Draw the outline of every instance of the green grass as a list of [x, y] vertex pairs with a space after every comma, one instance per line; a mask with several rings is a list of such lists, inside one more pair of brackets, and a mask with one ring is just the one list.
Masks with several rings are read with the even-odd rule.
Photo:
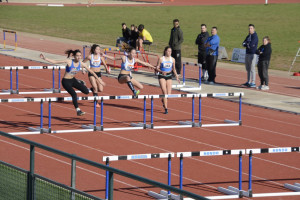
[[225, 46], [230, 58], [233, 48], [242, 48], [241, 44], [248, 32], [248, 24], [251, 23], [255, 24], [259, 39], [259, 45], [261, 45], [262, 37], [267, 35], [271, 38], [273, 51], [271, 63], [271, 68], [284, 70], [288, 70], [299, 46], [298, 42], [300, 33], [299, 23], [300, 17], [300, 4], [272, 4], [267, 6], [263, 5], [239, 5], [217, 6], [198, 6], [130, 7], [94, 7], [90, 8], [82, 7], [64, 7], [60, 8], [50, 7], [24, 6], [0, 6], [0, 26], [3, 28], [58, 37], [73, 39], [83, 41], [110, 45], [114, 45], [117, 37], [121, 35], [121, 23], [125, 22], [129, 25], [133, 23], [137, 25], [141, 23], [145, 25], [146, 29], [151, 33], [157, 46], [156, 51], [161, 52], [168, 42], [172, 25], [172, 20], [176, 18], [180, 19], [180, 24], [184, 34], [184, 43], [182, 47], [182, 56], [195, 58], [198, 49], [194, 43], [196, 37], [200, 31], [200, 23], [206, 23], [209, 28], [213, 26], [218, 26], [218, 33], [221, 39], [221, 46]]

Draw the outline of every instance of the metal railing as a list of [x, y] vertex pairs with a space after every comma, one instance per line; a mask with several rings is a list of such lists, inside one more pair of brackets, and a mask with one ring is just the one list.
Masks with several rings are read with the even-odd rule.
[[109, 177], [109, 189], [108, 200], [113, 200], [113, 192], [114, 178], [114, 174], [116, 174], [144, 183], [163, 189], [164, 189], [180, 194], [180, 195], [188, 197], [199, 200], [208, 200], [208, 199], [199, 195], [167, 185], [147, 178], [143, 177], [127, 172], [111, 167], [74, 155], [52, 148], [29, 140], [0, 131], [0, 135], [20, 142], [25, 143], [30, 145], [30, 169], [28, 175], [27, 199], [28, 200], [34, 200], [34, 189], [35, 183], [34, 185], [35, 178], [34, 180], [35, 175], [34, 171], [35, 163], [35, 147], [57, 154], [70, 159], [73, 161], [71, 162], [76, 161], [108, 171]]

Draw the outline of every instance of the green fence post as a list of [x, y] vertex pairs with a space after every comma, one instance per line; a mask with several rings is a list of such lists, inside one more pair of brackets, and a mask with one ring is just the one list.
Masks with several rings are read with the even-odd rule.
[[[72, 159], [71, 170], [71, 186], [74, 190], [76, 187], [76, 160]], [[71, 193], [71, 200], [75, 200], [75, 194], [72, 190]]]
[[113, 180], [114, 182], [113, 178], [114, 180], [113, 176], [114, 176], [113, 172], [110, 171], [109, 174], [109, 189], [108, 200], [113, 200]]
[[35, 147], [34, 145], [30, 145], [30, 171], [28, 172], [27, 181], [28, 179], [27, 188], [27, 200], [34, 200], [34, 171], [35, 151]]

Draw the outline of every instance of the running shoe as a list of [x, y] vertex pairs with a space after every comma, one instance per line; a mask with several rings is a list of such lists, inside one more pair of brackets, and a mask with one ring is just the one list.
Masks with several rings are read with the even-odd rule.
[[164, 114], [168, 114], [168, 109], [165, 109], [165, 110]]
[[256, 84], [254, 83], [250, 83], [248, 87], [255, 88], [256, 88]]
[[77, 116], [81, 116], [85, 114], [86, 113], [80, 110], [77, 111]]
[[247, 81], [246, 83], [242, 84], [243, 86], [250, 87], [250, 85]]
[[208, 82], [209, 85], [213, 85], [216, 84], [212, 81]]
[[263, 90], [269, 90], [269, 86], [265, 85], [260, 89]]
[[134, 98], [138, 98], [138, 96], [140, 92], [140, 90], [138, 90], [134, 92]]

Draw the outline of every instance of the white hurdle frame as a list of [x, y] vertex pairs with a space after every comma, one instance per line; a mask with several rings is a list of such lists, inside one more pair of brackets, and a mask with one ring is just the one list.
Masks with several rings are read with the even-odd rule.
[[[31, 128], [29, 129], [34, 132], [30, 133], [30, 134], [39, 133], [69, 133], [80, 132], [103, 131], [107, 131], [130, 130], [139, 130], [148, 128], [153, 129], [183, 128], [197, 127], [197, 124], [201, 127], [207, 127], [230, 126], [237, 126], [241, 125], [241, 97], [245, 94], [241, 92], [237, 93], [216, 93], [206, 94], [208, 93], [200, 94], [182, 94], [160, 95], [140, 95], [136, 98], [132, 95], [122, 96], [90, 96], [78, 97], [79, 101], [83, 100], [94, 101], [94, 125], [83, 125], [82, 128], [84, 129], [66, 130], [51, 130], [51, 126], [47, 129], [43, 130], [43, 102], [49, 102], [49, 121], [48, 126], [51, 125], [51, 102], [72, 101], [72, 97], [60, 97], [38, 98], [20, 98], [0, 99], [0, 103], [10, 103], [33, 102], [41, 102], [41, 126], [36, 128]], [[201, 111], [199, 112], [200, 120], [198, 124], [194, 122], [194, 98], [197, 97], [201, 100], [202, 97], [225, 97], [228, 96], [240, 96], [240, 103], [239, 122], [228, 120], [223, 124], [208, 124], [206, 125], [201, 123]], [[143, 118], [144, 122], [142, 126], [132, 125], [135, 127], [125, 127], [111, 128], [107, 128], [103, 126], [103, 100], [112, 100], [114, 99], [124, 100], [131, 99], [143, 99], [144, 101], [144, 114]], [[164, 97], [171, 98], [193, 98], [193, 99], [192, 125], [184, 121], [182, 125], [179, 121], [179, 125], [158, 126], [154, 126], [153, 119], [153, 98], [162, 98]], [[101, 100], [101, 126], [99, 127], [96, 126], [96, 107], [95, 100]], [[151, 124], [149, 125], [146, 124], [146, 104], [145, 102], [147, 98], [151, 100]], [[28, 132], [12, 132], [9, 134], [17, 135], [28, 134]], [[201, 107], [200, 103], [198, 107]]]
[[[182, 62], [182, 66], [183, 78], [182, 82], [184, 83], [180, 84], [172, 85], [172, 88], [177, 89], [179, 89], [181, 91], [190, 91], [201, 90], [201, 80], [202, 68], [202, 64], [198, 64], [189, 62]], [[196, 87], [189, 86], [185, 84], [185, 69], [186, 65], [198, 66], [199, 68], [199, 85], [200, 86]]]
[[[2, 92], [0, 92], [0, 95], [20, 94], [40, 94], [59, 93], [68, 93], [65, 91], [61, 92], [60, 84], [61, 74], [61, 69], [65, 69], [67, 67], [65, 66], [3, 66], [5, 67], [0, 67], [0, 70], [10, 70], [10, 89], [2, 89]], [[19, 89], [19, 70], [41, 70], [43, 69], [52, 69], [52, 88], [46, 89], [43, 90], [45, 91], [38, 91], [24, 92], [20, 92]], [[17, 89], [13, 90], [13, 85], [12, 81], [13, 71], [11, 70], [16, 70], [16, 88]], [[55, 85], [55, 69], [57, 69], [59, 70], [58, 75], [58, 87], [56, 90]], [[80, 91], [75, 91], [78, 92]]]

